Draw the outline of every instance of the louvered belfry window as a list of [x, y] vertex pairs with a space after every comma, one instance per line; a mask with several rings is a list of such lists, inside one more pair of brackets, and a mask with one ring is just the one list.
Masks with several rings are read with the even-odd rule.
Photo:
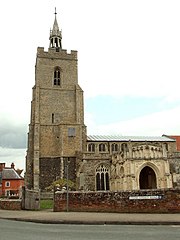
[[60, 76], [60, 70], [57, 66], [54, 71], [54, 85], [60, 86], [60, 79], [61, 81]]

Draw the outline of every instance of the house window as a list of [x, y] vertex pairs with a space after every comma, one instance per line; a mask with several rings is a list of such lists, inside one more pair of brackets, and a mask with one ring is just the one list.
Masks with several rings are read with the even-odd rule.
[[5, 187], [10, 187], [10, 182], [8, 181], [5, 182]]
[[109, 168], [104, 165], [100, 165], [96, 170], [96, 189], [97, 191], [106, 190], [108, 191], [109, 189]]
[[59, 68], [55, 68], [54, 73], [54, 85], [59, 86], [60, 86], [60, 69]]
[[105, 144], [101, 143], [100, 145], [99, 143], [99, 152], [104, 152], [105, 150]]
[[6, 197], [10, 196], [10, 190], [6, 190], [8, 191], [5, 191], [5, 196], [8, 196]]
[[91, 143], [92, 144], [88, 144], [88, 151], [91, 152], [95, 152], [95, 144]]
[[75, 137], [75, 128], [71, 127], [69, 128], [68, 129], [68, 137]]

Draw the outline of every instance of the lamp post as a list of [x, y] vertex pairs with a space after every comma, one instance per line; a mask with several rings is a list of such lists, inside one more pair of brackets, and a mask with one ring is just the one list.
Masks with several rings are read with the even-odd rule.
[[66, 210], [68, 213], [69, 209], [69, 183], [68, 185], [69, 177], [69, 158], [67, 158], [66, 167], [66, 176], [67, 182], [66, 187], [67, 187], [66, 191], [67, 189], [66, 194], [67, 194], [66, 199]]

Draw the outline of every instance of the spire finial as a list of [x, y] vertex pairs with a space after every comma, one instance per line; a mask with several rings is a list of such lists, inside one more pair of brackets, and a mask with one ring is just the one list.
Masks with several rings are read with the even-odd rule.
[[54, 29], [50, 30], [50, 47], [53, 48], [58, 48], [62, 49], [61, 42], [62, 37], [61, 32], [59, 29], [57, 20], [56, 15], [57, 15], [56, 8], [55, 6], [55, 17], [54, 21], [53, 28]]

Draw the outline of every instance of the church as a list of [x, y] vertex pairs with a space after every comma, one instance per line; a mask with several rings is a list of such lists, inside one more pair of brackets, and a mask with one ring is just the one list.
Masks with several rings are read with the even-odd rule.
[[53, 27], [50, 31], [49, 44], [48, 52], [42, 47], [38, 47], [37, 50], [35, 70], [35, 84], [32, 89], [31, 116], [29, 127], [27, 152], [26, 159], [26, 169], [25, 184], [28, 189], [40, 190], [44, 190], [54, 181], [60, 179], [67, 178], [76, 183], [77, 190], [88, 191], [119, 191], [149, 189], [163, 189], [172, 188], [180, 186], [180, 152], [177, 151], [177, 144], [175, 139], [165, 135], [154, 137], [150, 136], [144, 137], [137, 136], [105, 135], [101, 136], [97, 135], [87, 135], [87, 128], [84, 122], [84, 104], [83, 91], [78, 83], [78, 56], [77, 51], [68, 52], [62, 48], [62, 34], [58, 25], [56, 11]]

